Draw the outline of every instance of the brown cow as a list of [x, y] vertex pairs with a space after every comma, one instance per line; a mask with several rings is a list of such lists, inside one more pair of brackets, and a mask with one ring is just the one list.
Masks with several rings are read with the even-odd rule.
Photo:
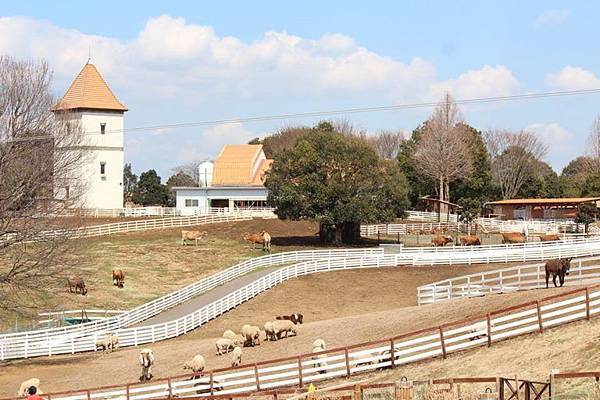
[[181, 233], [181, 245], [185, 245], [186, 240], [194, 240], [197, 247], [198, 241], [205, 238], [206, 237], [208, 233], [205, 231], [190, 230], [190, 231], [186, 230], [182, 230]]
[[68, 280], [69, 290], [72, 294], [73, 292], [73, 288], [75, 289], [75, 293], [76, 295], [79, 291], [84, 297], [87, 293], [87, 291], [84, 280], [81, 278], [76, 276], [72, 276], [67, 279]]
[[113, 285], [118, 286], [116, 287], [122, 288], [124, 287], [124, 283], [125, 275], [121, 268], [113, 268], [112, 273]]
[[559, 241], [561, 240], [559, 235], [555, 234], [543, 234], [538, 236], [541, 242], [554, 241]]
[[442, 247], [449, 243], [451, 243], [453, 242], [453, 238], [450, 236], [437, 236], [433, 238], [432, 241], [434, 247]]
[[506, 233], [502, 233], [503, 239], [502, 244], [508, 243], [524, 243], [527, 241], [526, 237], [523, 233], [517, 232], [508, 232]]
[[477, 236], [471, 235], [467, 235], [465, 236], [461, 236], [459, 239], [461, 246], [477, 246], [481, 245], [481, 241], [480, 240]]
[[552, 275], [553, 279], [553, 283], [556, 288], [557, 286], [556, 282], [556, 278], [558, 275], [561, 288], [564, 285], [565, 275], [569, 275], [571, 258], [565, 258], [563, 259], [556, 259], [550, 260], [546, 262], [545, 267], [546, 288], [548, 288], [549, 276]]
[[256, 244], [262, 244], [262, 251], [270, 251], [271, 236], [265, 231], [261, 231], [260, 233], [250, 234], [245, 234], [243, 237], [244, 240], [252, 243], [254, 249], [256, 249]]

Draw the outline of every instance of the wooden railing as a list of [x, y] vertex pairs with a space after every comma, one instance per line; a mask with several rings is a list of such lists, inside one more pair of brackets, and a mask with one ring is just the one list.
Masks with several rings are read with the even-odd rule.
[[[393, 368], [414, 362], [436, 358], [444, 358], [453, 353], [473, 348], [492, 345], [498, 341], [536, 332], [542, 333], [547, 329], [580, 320], [587, 320], [600, 315], [600, 287], [593, 286], [580, 289], [461, 320], [383, 339], [324, 351], [325, 358], [314, 359], [320, 353], [308, 353], [231, 368], [218, 369], [207, 371], [200, 378], [184, 375], [158, 379], [147, 383], [133, 383], [50, 394], [52, 399], [83, 400], [105, 398], [132, 400], [168, 397], [198, 396], [198, 391], [203, 391], [205, 396], [212, 394], [231, 395], [291, 386], [305, 386], [311, 383], [335, 378], [346, 377], [385, 368]], [[294, 269], [288, 271], [300, 272]]]

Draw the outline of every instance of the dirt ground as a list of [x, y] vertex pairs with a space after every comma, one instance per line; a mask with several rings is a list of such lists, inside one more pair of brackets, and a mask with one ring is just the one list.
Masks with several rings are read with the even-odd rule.
[[[462, 274], [488, 267], [473, 266], [448, 269], [438, 267], [388, 268], [377, 270], [349, 271], [318, 274], [289, 281], [257, 297], [191, 333], [176, 339], [150, 345], [157, 357], [155, 377], [183, 374], [182, 363], [200, 352], [207, 359], [207, 369], [226, 367], [230, 361], [230, 356], [214, 356], [214, 338], [220, 336], [225, 329], [239, 330], [242, 324], [249, 323], [261, 326], [279, 313], [302, 312], [307, 322], [299, 328], [299, 336], [275, 342], [263, 343], [260, 347], [244, 349], [244, 363], [254, 362], [310, 352], [312, 341], [318, 337], [324, 338], [330, 348], [383, 338], [476, 315], [570, 289], [552, 289], [457, 300], [419, 307], [415, 306], [415, 287], [436, 278]], [[137, 356], [139, 349], [125, 348], [111, 354], [92, 353], [8, 362], [0, 365], [0, 396], [12, 395], [22, 380], [37, 376], [43, 383], [42, 388], [46, 392], [130, 382], [135, 381], [139, 375]]]

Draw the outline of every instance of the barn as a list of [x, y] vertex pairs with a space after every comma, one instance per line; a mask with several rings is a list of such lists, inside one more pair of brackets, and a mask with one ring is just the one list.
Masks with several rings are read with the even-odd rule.
[[516, 199], [511, 199], [495, 201], [486, 203], [493, 211], [493, 215], [498, 216], [503, 219], [536, 220], [548, 219], [559, 220], [566, 219], [573, 220], [577, 212], [577, 208], [582, 204], [595, 204], [597, 207], [600, 203], [600, 197], [584, 197], [580, 198], [550, 198]]
[[174, 187], [176, 198], [176, 207], [182, 215], [206, 214], [210, 209], [231, 210], [238, 208], [266, 208], [267, 190], [264, 186], [265, 172], [269, 170], [273, 160], [266, 158], [262, 145], [225, 145], [213, 162], [208, 161], [199, 165], [199, 187]]

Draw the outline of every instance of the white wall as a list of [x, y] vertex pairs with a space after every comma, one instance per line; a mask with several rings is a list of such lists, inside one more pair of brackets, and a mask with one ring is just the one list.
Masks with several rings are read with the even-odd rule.
[[[207, 211], [210, 204], [210, 200], [229, 199], [231, 203], [236, 200], [263, 201], [267, 199], [268, 192], [266, 188], [262, 187], [232, 188], [216, 187], [211, 187], [207, 188], [188, 188], [176, 189], [176, 207], [181, 213], [181, 215], [193, 215], [197, 213], [203, 213]], [[189, 207], [184, 204], [186, 199], [198, 201], [198, 207]]]
[[[84, 208], [123, 208], [123, 169], [124, 163], [123, 140], [123, 112], [84, 111], [76, 114], [86, 135], [87, 144], [90, 148], [90, 152], [83, 170], [83, 175], [87, 181], [87, 191], [84, 197]], [[101, 123], [106, 123], [105, 134], [100, 134]], [[105, 174], [101, 175], [100, 162], [105, 163]]]

